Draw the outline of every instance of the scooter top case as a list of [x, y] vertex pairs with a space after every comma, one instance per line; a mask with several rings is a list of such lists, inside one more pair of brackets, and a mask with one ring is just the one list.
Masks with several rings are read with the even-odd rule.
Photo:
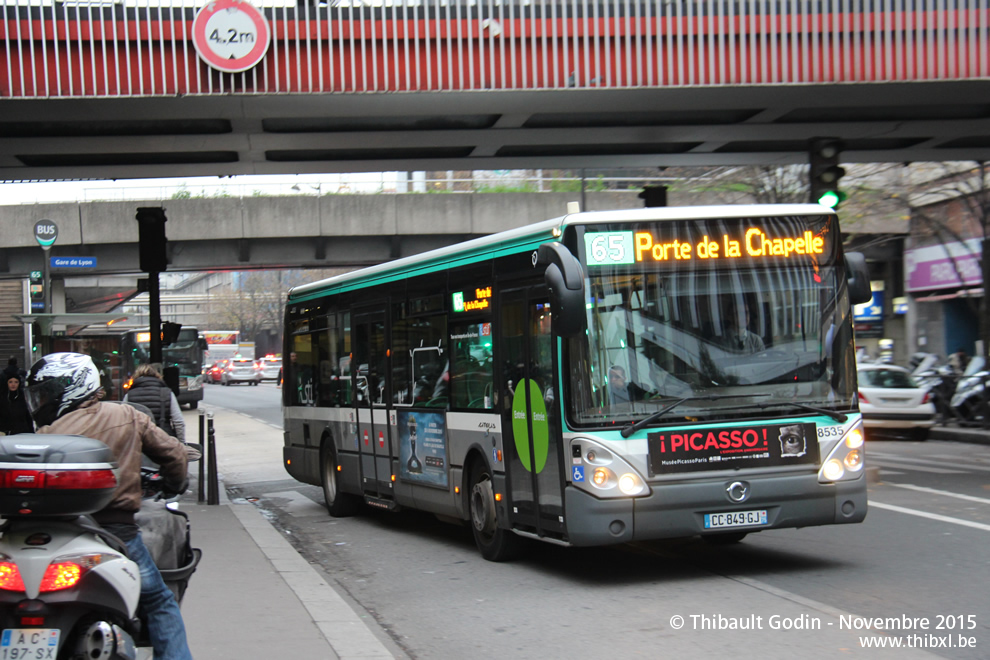
[[0, 437], [0, 516], [9, 518], [28, 516], [76, 516], [100, 511], [110, 502], [117, 485], [116, 472], [118, 465], [109, 447], [97, 440], [75, 435], [36, 434], [19, 434]]

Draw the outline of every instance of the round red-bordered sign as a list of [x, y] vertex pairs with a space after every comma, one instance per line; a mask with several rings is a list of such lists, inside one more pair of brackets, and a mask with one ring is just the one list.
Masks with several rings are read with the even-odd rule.
[[237, 0], [214, 0], [198, 11], [193, 22], [193, 44], [200, 57], [212, 68], [231, 73], [242, 72], [258, 64], [263, 58], [270, 44], [271, 36], [269, 25], [263, 14], [251, 4]]

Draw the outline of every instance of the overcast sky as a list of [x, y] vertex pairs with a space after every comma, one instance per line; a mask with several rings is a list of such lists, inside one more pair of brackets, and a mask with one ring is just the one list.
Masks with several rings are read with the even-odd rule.
[[0, 205], [13, 205], [56, 202], [89, 201], [164, 200], [174, 198], [177, 193], [188, 193], [195, 197], [229, 196], [278, 195], [304, 194], [311, 195], [353, 192], [372, 193], [382, 191], [395, 191], [400, 176], [404, 182], [406, 173], [386, 172], [382, 173], [246, 176], [150, 179], [107, 181], [90, 181], [15, 183], [0, 184]]

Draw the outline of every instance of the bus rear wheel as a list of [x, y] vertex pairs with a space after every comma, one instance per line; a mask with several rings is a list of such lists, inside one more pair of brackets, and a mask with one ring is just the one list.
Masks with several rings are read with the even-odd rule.
[[337, 466], [336, 453], [331, 440], [328, 439], [322, 455], [321, 466], [322, 485], [326, 506], [331, 517], [348, 517], [354, 515], [358, 510], [361, 504], [361, 499], [356, 495], [340, 492], [337, 477]]
[[495, 562], [509, 561], [521, 555], [525, 547], [525, 539], [498, 525], [497, 510], [493, 483], [490, 469], [480, 461], [477, 461], [472, 469], [469, 493], [469, 507], [472, 530], [475, 542], [484, 559]]

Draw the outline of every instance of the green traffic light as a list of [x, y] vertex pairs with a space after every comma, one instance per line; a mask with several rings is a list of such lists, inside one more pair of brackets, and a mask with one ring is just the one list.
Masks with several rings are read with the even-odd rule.
[[817, 200], [819, 204], [827, 207], [833, 209], [837, 208], [839, 204], [843, 201], [845, 195], [839, 191], [830, 190], [823, 193]]

